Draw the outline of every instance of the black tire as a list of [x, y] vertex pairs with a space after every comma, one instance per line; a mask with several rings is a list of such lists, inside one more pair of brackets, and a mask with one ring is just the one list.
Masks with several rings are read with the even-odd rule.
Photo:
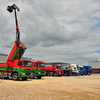
[[31, 79], [35, 79], [35, 73], [32, 73]]
[[18, 74], [16, 73], [15, 72], [12, 76], [13, 81], [15, 81], [19, 80]]
[[22, 80], [27, 80], [27, 77], [23, 77]]
[[58, 76], [56, 72], [55, 71], [54, 76]]
[[37, 76], [37, 79], [41, 79], [41, 76]]
[[52, 73], [48, 72], [48, 76], [51, 76], [51, 74]]

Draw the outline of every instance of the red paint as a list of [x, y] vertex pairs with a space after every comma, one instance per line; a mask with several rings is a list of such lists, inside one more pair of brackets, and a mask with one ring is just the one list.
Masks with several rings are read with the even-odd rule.
[[[31, 62], [33, 63], [33, 68], [45, 69], [45, 67], [41, 67], [40, 68], [39, 63], [45, 64], [45, 62], [44, 61], [40, 61], [39, 60]], [[37, 63], [37, 66], [35, 66], [35, 63]]]
[[[17, 47], [16, 42], [15, 40], [14, 45], [7, 59], [7, 60], [11, 60], [11, 59], [14, 54]], [[19, 45], [20, 46], [26, 47], [24, 43], [23, 45], [23, 41], [22, 43], [20, 40]], [[13, 59], [12, 58], [12, 60], [13, 60]]]
[[58, 65], [52, 65], [50, 66], [46, 66], [46, 71], [49, 72], [54, 72], [54, 71], [59, 73], [59, 75], [63, 75], [64, 74], [64, 70], [59, 68], [61, 67]]
[[100, 73], [100, 68], [92, 68], [92, 72], [95, 73]]

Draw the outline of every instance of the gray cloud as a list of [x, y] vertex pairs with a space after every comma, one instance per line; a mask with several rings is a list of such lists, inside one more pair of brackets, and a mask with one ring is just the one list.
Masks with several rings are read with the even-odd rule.
[[31, 0], [27, 1], [19, 0], [13, 2], [13, 0], [5, 0], [7, 1], [1, 0], [0, 3], [1, 4], [0, 9], [0, 48], [0, 52], [6, 53], [6, 54], [10, 52], [12, 46], [16, 38], [15, 39], [16, 33], [15, 26], [14, 13], [11, 13], [7, 12], [6, 7], [14, 3], [20, 8], [20, 12], [17, 12], [20, 32], [21, 41], [28, 47], [26, 51], [27, 55], [33, 55], [33, 59], [37, 60], [38, 59], [46, 61], [46, 62], [51, 61], [60, 61], [72, 63], [86, 64], [90, 61], [94, 61], [99, 58], [98, 54], [90, 53], [95, 51], [100, 50], [99, 44], [100, 38], [99, 32], [100, 32], [99, 26], [99, 22], [100, 14], [99, 15], [100, 7], [99, 5], [100, 1], [98, 0], [85, 0], [87, 1], [81, 0], [68, 0], [70, 1], [62, 0], [53, 0], [55, 1], [47, 0]]

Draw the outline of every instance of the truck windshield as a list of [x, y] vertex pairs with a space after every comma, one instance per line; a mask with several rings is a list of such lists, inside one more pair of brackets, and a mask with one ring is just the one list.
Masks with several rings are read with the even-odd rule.
[[23, 67], [33, 67], [32, 62], [30, 61], [23, 61]]
[[84, 70], [83, 66], [82, 68], [81, 66], [81, 70]]
[[89, 70], [92, 70], [91, 66], [90, 68], [89, 66]]
[[56, 66], [57, 70], [59, 67], [60, 66]]
[[45, 63], [39, 63], [39, 67], [45, 67]]

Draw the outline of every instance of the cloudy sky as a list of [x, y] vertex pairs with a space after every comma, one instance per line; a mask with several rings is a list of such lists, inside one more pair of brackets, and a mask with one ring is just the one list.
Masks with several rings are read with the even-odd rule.
[[9, 13], [6, 9], [8, 5], [16, 4], [20, 9], [20, 12], [17, 12], [19, 26], [21, 38], [21, 40], [27, 47], [27, 49], [24, 55], [30, 57], [35, 60], [42, 60], [46, 62], [50, 62], [54, 61], [54, 62], [58, 61], [63, 62], [80, 64], [82, 65], [84, 64], [88, 66], [89, 62], [95, 61], [100, 58], [100, 0], [0, 0], [0, 53], [9, 54], [16, 38], [16, 35], [14, 13]]

